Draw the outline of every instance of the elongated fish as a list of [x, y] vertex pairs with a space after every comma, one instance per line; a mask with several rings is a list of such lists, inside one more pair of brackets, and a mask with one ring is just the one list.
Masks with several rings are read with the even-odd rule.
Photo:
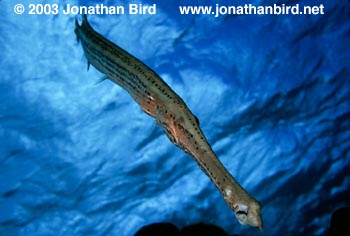
[[261, 204], [247, 193], [226, 169], [219, 160], [209, 144], [200, 128], [198, 119], [190, 110], [185, 103], [155, 72], [142, 62], [130, 54], [95, 31], [88, 22], [84, 14], [81, 26], [76, 19], [75, 32], [78, 41], [82, 44], [83, 50], [88, 62], [114, 82], [126, 90], [139, 105], [144, 112], [155, 118], [157, 122], [164, 130], [170, 141], [192, 156], [199, 166], [211, 180], [223, 196], [227, 203], [233, 210], [238, 220], [242, 224], [248, 224], [262, 230], [262, 220], [260, 214]]

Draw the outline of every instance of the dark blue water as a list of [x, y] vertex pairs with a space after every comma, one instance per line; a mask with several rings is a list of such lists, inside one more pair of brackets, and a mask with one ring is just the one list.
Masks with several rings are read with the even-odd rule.
[[[183, 16], [178, 13], [178, 1], [143, 1], [157, 4], [157, 15], [87, 16], [95, 29], [142, 60], [157, 72], [184, 100], [199, 119], [205, 135], [220, 159], [235, 178], [263, 205], [264, 235], [324, 235], [328, 228], [332, 212], [350, 204], [349, 185], [350, 113], [349, 109], [350, 65], [350, 20], [349, 1], [301, 1], [305, 4], [324, 5], [325, 15], [270, 15], [260, 16], [248, 15], [215, 17], [202, 15]], [[14, 1], [2, 0], [0, 4], [0, 193], [0, 235], [46, 235], [132, 235], [142, 226], [157, 222], [170, 222], [180, 228], [200, 222], [217, 225], [230, 234], [261, 235], [257, 229], [240, 225], [218, 191], [190, 157], [173, 145], [153, 119], [145, 114], [124, 90], [109, 81], [98, 82], [104, 76], [92, 68], [88, 71], [81, 47], [74, 37], [74, 15], [16, 15], [13, 11]], [[62, 0], [46, 2], [63, 4], [79, 2]], [[228, 1], [207, 1], [211, 3], [231, 3]], [[187, 0], [187, 4], [204, 2]], [[91, 4], [98, 1], [78, 1]], [[119, 1], [107, 1], [110, 6]], [[265, 0], [266, 4], [278, 2]], [[19, 0], [15, 3], [29, 3]]]

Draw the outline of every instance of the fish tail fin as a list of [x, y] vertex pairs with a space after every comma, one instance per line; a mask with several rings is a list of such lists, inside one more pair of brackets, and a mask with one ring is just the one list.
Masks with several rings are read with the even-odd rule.
[[87, 16], [86, 14], [83, 14], [82, 17], [83, 24], [84, 22], [88, 23]]
[[75, 30], [74, 31], [76, 35], [76, 39], [79, 44], [80, 40], [79, 30], [81, 26], [80, 26], [78, 21], [76, 17], [75, 20]]
[[85, 14], [83, 14], [82, 17], [82, 22], [80, 25], [77, 18], [75, 18], [75, 28], [74, 32], [75, 32], [78, 43], [79, 43], [80, 39], [80, 31], [84, 26], [87, 27], [85, 26], [91, 27], [87, 19], [87, 15]]
[[92, 28], [91, 27], [91, 26], [89, 22], [88, 21], [87, 16], [88, 15], [84, 14], [82, 16], [82, 24], [80, 24], [84, 27]]

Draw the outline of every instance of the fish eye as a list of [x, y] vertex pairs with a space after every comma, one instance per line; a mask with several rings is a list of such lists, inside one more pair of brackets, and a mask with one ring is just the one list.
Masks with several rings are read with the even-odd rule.
[[247, 212], [243, 211], [237, 211], [236, 214], [237, 219], [238, 219], [241, 224], [247, 224], [247, 218], [248, 220]]

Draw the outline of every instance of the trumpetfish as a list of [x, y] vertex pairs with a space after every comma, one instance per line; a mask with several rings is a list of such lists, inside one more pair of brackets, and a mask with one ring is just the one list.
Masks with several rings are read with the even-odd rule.
[[187, 106], [181, 97], [173, 91], [159, 75], [141, 61], [94, 30], [88, 22], [86, 15], [83, 15], [81, 24], [75, 19], [75, 32], [78, 42], [81, 42], [83, 50], [88, 62], [88, 66], [93, 65], [97, 70], [106, 75], [108, 79], [125, 89], [138, 104], [145, 113], [156, 119], [157, 123], [163, 128], [170, 141], [187, 153], [192, 156], [199, 166], [215, 185], [235, 214], [239, 222], [243, 225], [247, 224], [262, 230], [262, 219], [260, 214], [261, 204], [244, 190], [234, 177], [230, 174], [215, 154], [200, 128], [198, 119], [196, 117]]

